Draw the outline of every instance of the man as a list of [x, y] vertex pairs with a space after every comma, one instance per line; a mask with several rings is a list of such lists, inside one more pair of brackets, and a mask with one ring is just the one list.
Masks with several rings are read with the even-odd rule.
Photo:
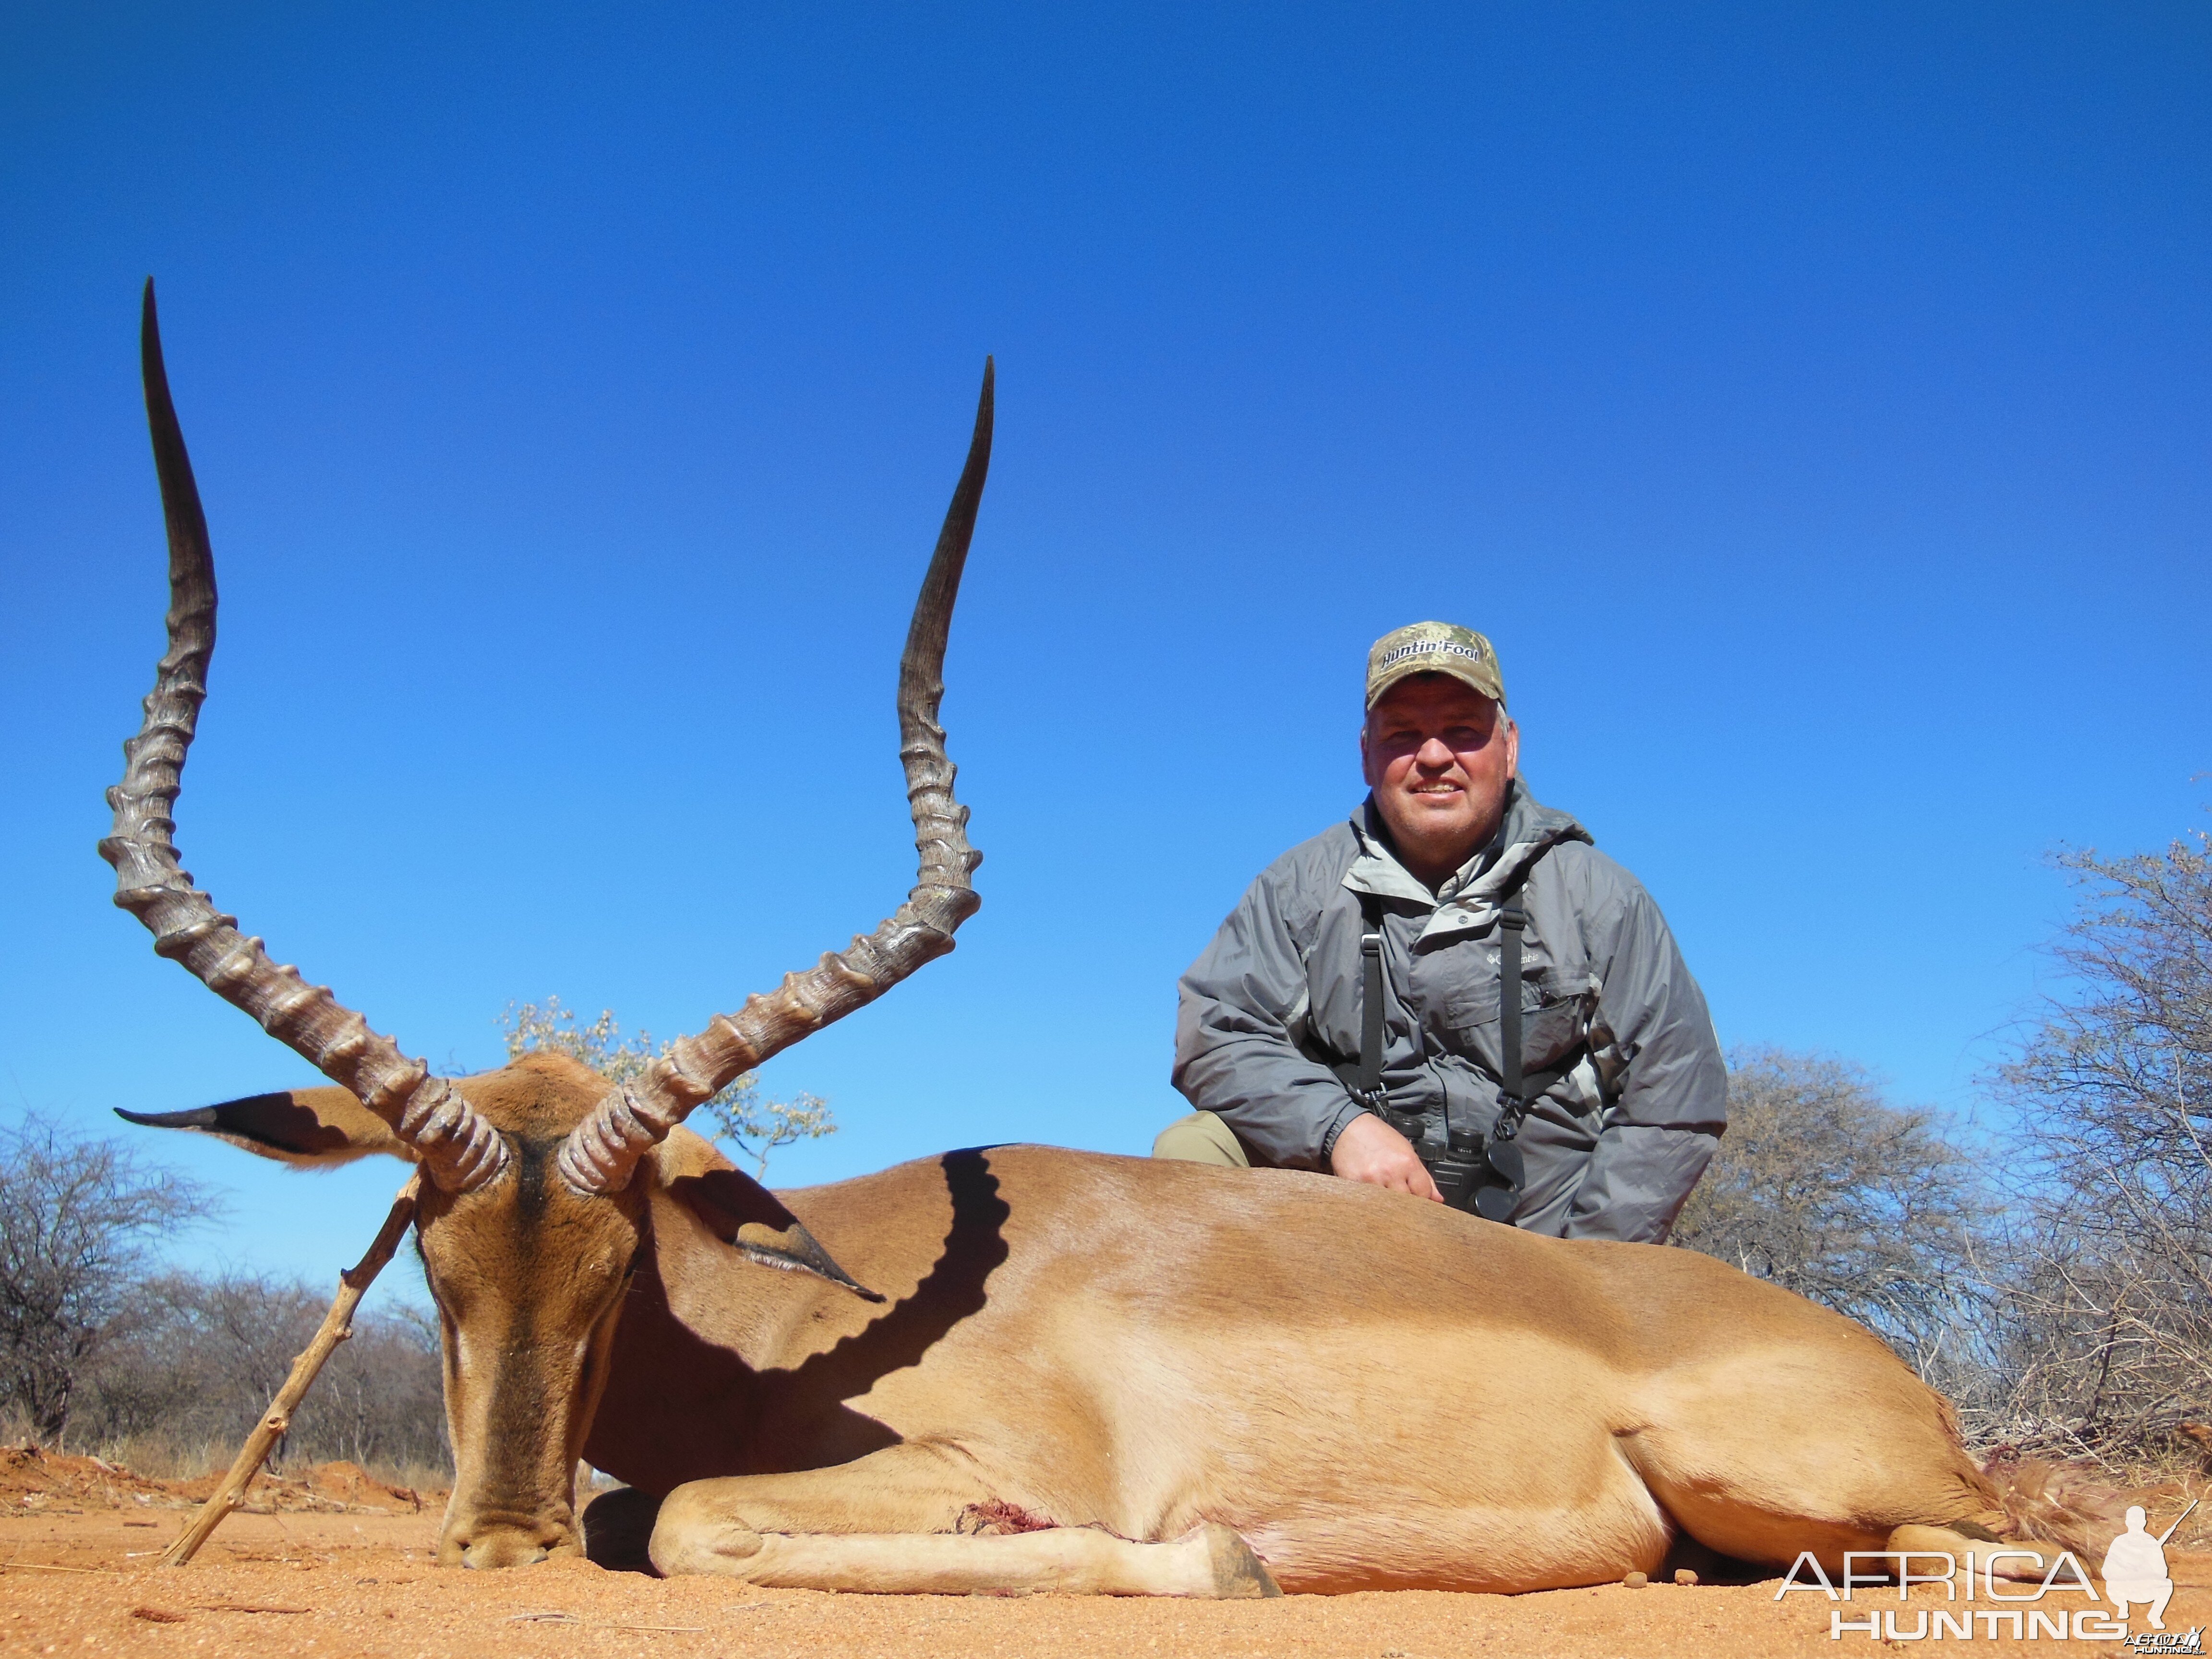
[[[1370, 795], [1352, 818], [1287, 853], [1262, 873], [1181, 982], [1174, 1084], [1198, 1110], [1161, 1133], [1154, 1156], [1320, 1170], [1441, 1201], [1549, 1235], [1660, 1242], [1711, 1158], [1725, 1121], [1726, 1073], [1705, 1004], [1652, 899], [1570, 816], [1537, 805], [1517, 778], [1517, 738], [1492, 643], [1466, 628], [1423, 622], [1385, 635], [1370, 652], [1361, 758]], [[1517, 966], [1516, 1009], [1501, 1002], [1502, 972]], [[1505, 1040], [1519, 1036], [1516, 1068]]]

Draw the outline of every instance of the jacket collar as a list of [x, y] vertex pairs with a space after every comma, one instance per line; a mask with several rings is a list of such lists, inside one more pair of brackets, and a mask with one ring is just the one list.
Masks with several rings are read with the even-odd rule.
[[1489, 928], [1497, 917], [1501, 896], [1522, 881], [1528, 870], [1554, 846], [1569, 840], [1592, 842], [1594, 838], [1571, 815], [1539, 805], [1517, 778], [1510, 785], [1505, 812], [1496, 836], [1432, 893], [1399, 862], [1371, 794], [1352, 816], [1351, 823], [1361, 851], [1342, 878], [1342, 885], [1353, 892], [1414, 904], [1431, 914], [1419, 937], [1424, 939]]

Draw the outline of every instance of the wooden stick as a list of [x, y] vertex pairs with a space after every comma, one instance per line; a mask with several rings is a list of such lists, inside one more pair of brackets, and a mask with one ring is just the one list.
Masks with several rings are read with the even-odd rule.
[[243, 1502], [247, 1486], [289, 1425], [293, 1414], [337, 1346], [351, 1336], [350, 1319], [363, 1294], [392, 1255], [416, 1212], [419, 1176], [400, 1189], [378, 1234], [360, 1261], [342, 1274], [339, 1292], [307, 1350], [295, 1358], [289, 1377], [246, 1442], [221, 1483], [178, 1539], [164, 1553], [158, 1565], [171, 1567], [186, 1565], [223, 1519]]

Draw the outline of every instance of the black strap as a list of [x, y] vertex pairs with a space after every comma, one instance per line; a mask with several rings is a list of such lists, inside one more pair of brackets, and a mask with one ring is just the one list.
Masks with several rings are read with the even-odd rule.
[[1383, 1097], [1382, 1086], [1384, 1024], [1382, 925], [1379, 909], [1370, 911], [1363, 905], [1364, 926], [1360, 946], [1364, 963], [1361, 1047], [1357, 1079], [1353, 1086], [1354, 1096], [1370, 1109], [1377, 1109]]
[[1386, 1004], [1382, 905], [1373, 895], [1360, 895], [1362, 917], [1361, 1033], [1358, 1054], [1349, 1062], [1332, 1067], [1358, 1104], [1377, 1115], [1418, 1146], [1424, 1134], [1419, 1117], [1394, 1111], [1383, 1084], [1384, 1036]]
[[[1500, 984], [1501, 1092], [1508, 1110], [1518, 1104], [1525, 1110], [1522, 1020], [1522, 935], [1527, 921], [1522, 890], [1517, 885], [1501, 906], [1501, 966]], [[1511, 1128], [1499, 1127], [1507, 1139], [1518, 1127], [1517, 1112]]]
[[1484, 1148], [1485, 1177], [1470, 1196], [1472, 1209], [1490, 1220], [1510, 1224], [1525, 1181], [1525, 1165], [1516, 1137], [1530, 1103], [1524, 1094], [1522, 982], [1522, 937], [1527, 921], [1522, 890], [1517, 884], [1500, 905], [1500, 1074], [1499, 1111]]
[[1335, 1069], [1355, 1099], [1412, 1140], [1450, 1203], [1498, 1221], [1509, 1223], [1524, 1183], [1523, 1162], [1516, 1138], [1531, 1104], [1570, 1068], [1563, 1067], [1530, 1077], [1524, 1069], [1522, 994], [1522, 940], [1527, 921], [1522, 889], [1518, 882], [1500, 901], [1500, 1083], [1498, 1115], [1486, 1139], [1463, 1133], [1445, 1122], [1446, 1147], [1427, 1146], [1420, 1118], [1392, 1110], [1382, 1082], [1385, 992], [1382, 907], [1371, 895], [1363, 895], [1361, 1039], [1356, 1062]]

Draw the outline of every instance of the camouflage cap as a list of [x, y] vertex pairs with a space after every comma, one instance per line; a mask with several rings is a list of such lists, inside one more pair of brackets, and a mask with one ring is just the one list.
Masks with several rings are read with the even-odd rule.
[[1391, 686], [1417, 673], [1442, 673], [1455, 678], [1504, 708], [1506, 696], [1494, 647], [1484, 635], [1457, 625], [1430, 621], [1416, 623], [1395, 630], [1374, 642], [1368, 659], [1365, 703], [1370, 709]]

